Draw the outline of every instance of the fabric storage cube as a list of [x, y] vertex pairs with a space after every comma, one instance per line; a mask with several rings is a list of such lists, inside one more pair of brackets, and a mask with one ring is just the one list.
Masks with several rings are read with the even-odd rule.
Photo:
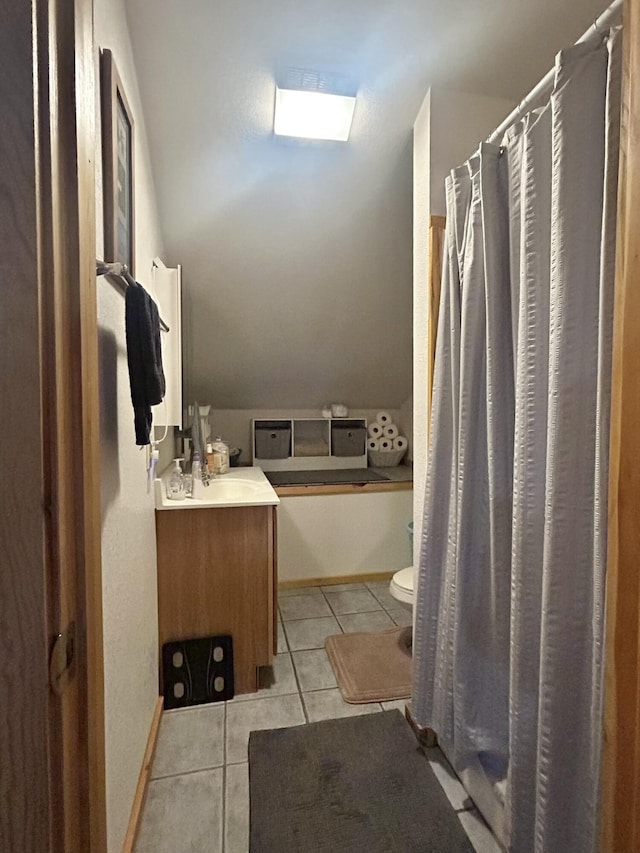
[[291, 454], [291, 421], [256, 421], [254, 426], [255, 448], [255, 458], [262, 459], [287, 459]]
[[332, 451], [332, 455], [340, 457], [355, 457], [364, 455], [366, 451], [366, 443], [367, 431], [365, 426], [362, 421], [352, 421], [332, 422], [331, 429]]

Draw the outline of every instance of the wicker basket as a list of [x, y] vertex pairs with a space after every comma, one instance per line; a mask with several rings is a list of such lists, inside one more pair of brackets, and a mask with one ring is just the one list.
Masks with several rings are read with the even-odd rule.
[[368, 450], [368, 458], [370, 466], [375, 467], [395, 467], [399, 464], [407, 451], [407, 448], [400, 450], [384, 451]]

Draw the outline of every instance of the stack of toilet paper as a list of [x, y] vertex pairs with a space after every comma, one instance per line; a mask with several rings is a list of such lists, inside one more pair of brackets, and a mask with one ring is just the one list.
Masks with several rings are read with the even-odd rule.
[[389, 453], [396, 451], [405, 451], [408, 446], [408, 442], [406, 438], [400, 435], [397, 427], [392, 421], [391, 417], [388, 412], [382, 411], [377, 413], [376, 421], [368, 426], [368, 439], [367, 446], [369, 451], [379, 451]]

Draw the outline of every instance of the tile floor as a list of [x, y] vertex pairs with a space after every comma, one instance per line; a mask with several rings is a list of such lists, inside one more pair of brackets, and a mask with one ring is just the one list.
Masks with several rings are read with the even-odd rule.
[[[279, 593], [278, 652], [272, 669], [261, 670], [261, 688], [258, 693], [239, 696], [228, 702], [165, 712], [162, 719], [154, 763], [135, 853], [248, 853], [249, 805], [247, 747], [250, 730], [284, 727], [395, 708], [404, 711], [405, 701], [352, 705], [343, 702], [324, 648], [324, 639], [334, 633], [376, 630], [410, 623], [410, 616], [388, 593], [388, 582], [290, 589]], [[426, 750], [427, 757], [471, 841], [476, 853], [501, 853], [499, 847], [439, 749]]]

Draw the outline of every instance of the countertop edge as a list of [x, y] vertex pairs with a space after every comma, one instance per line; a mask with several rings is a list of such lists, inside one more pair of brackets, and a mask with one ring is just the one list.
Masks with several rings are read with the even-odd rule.
[[296, 485], [282, 486], [274, 486], [274, 490], [280, 498], [291, 497], [321, 495], [364, 494], [386, 493], [413, 490], [413, 481], [389, 481], [385, 482], [379, 482], [356, 484], [334, 484]]

